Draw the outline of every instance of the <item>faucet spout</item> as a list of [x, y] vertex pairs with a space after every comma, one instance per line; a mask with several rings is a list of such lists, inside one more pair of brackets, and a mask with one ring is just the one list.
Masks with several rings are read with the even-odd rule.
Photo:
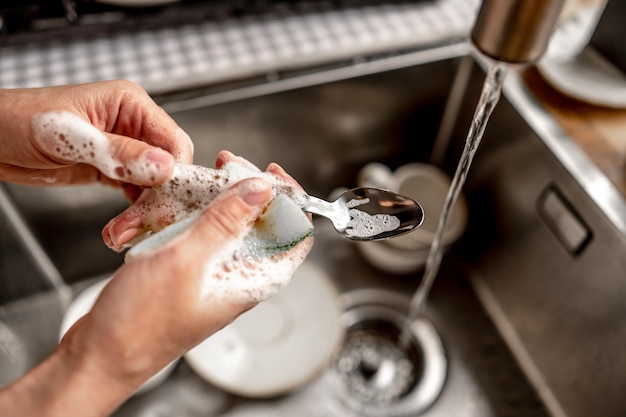
[[550, 37], [555, 26], [563, 6], [564, 0], [483, 0], [483, 2], [471, 35], [472, 41], [479, 51], [496, 60], [511, 63], [531, 63], [537, 61], [546, 51]]

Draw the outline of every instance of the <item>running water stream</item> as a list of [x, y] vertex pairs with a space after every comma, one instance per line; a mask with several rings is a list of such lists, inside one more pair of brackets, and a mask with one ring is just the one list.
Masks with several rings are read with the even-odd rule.
[[493, 62], [489, 68], [484, 83], [481, 95], [476, 108], [461, 157], [446, 198], [430, 250], [426, 262], [423, 276], [419, 286], [411, 299], [409, 312], [403, 330], [400, 335], [399, 342], [402, 347], [408, 346], [411, 331], [410, 330], [411, 323], [420, 317], [425, 311], [426, 301], [439, 270], [445, 248], [442, 244], [442, 238], [452, 211], [463, 187], [473, 159], [481, 141], [489, 119], [501, 95], [501, 89], [508, 70], [507, 63]]

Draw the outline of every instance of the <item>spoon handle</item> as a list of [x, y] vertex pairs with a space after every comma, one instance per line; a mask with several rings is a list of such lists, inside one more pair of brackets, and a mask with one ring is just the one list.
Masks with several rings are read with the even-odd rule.
[[350, 219], [350, 216], [347, 208], [344, 203], [340, 200], [334, 202], [330, 202], [307, 194], [302, 195], [301, 205], [302, 209], [307, 212], [323, 216], [331, 220], [336, 227], [346, 227]]
[[296, 188], [290, 184], [282, 184], [278, 188], [283, 192], [288, 195], [300, 206], [303, 211], [328, 218], [332, 222], [335, 229], [342, 233], [348, 226], [351, 219], [350, 213], [345, 201], [340, 198], [333, 202], [328, 201], [308, 194]]

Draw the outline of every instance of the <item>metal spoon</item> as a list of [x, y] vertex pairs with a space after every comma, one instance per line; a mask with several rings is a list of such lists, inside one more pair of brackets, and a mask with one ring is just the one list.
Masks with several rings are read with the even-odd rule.
[[421, 225], [424, 218], [423, 208], [413, 200], [390, 191], [374, 188], [356, 188], [345, 192], [334, 202], [330, 202], [305, 194], [298, 201], [304, 211], [323, 216], [331, 220], [336, 231], [345, 238], [357, 241], [372, 241], [385, 239], [406, 233]]

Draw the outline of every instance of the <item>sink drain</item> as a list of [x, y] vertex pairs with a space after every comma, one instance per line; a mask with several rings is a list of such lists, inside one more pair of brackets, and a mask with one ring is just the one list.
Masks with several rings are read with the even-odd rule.
[[409, 300], [402, 295], [380, 290], [361, 290], [344, 295], [347, 310], [342, 318], [346, 327], [346, 334], [344, 342], [334, 361], [330, 371], [331, 381], [342, 404], [362, 416], [414, 416], [423, 412], [437, 399], [445, 382], [447, 363], [441, 341], [433, 325], [425, 318], [417, 320], [411, 324], [411, 336], [407, 348], [399, 346], [398, 341], [408, 309]]

